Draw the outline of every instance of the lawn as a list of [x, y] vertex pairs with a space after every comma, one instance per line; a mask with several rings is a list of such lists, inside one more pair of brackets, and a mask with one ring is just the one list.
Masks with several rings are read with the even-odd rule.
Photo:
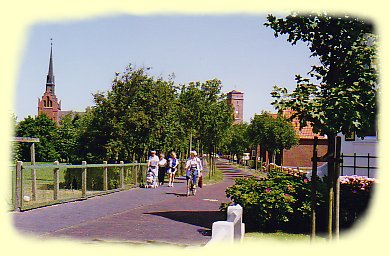
[[[310, 235], [304, 234], [296, 234], [280, 232], [269, 233], [255, 232], [248, 232], [250, 233], [245, 233], [244, 241], [252, 242], [259, 241], [267, 240], [280, 241], [294, 241], [305, 242], [309, 243], [310, 241]], [[317, 234], [316, 238], [316, 242], [324, 242], [327, 240], [322, 236], [318, 236]]]
[[[54, 172], [52, 166], [44, 167], [47, 165], [51, 165], [54, 163], [35, 163], [40, 166], [36, 170], [36, 201], [32, 200], [32, 174], [31, 164], [27, 162], [22, 164], [24, 168], [22, 172], [22, 198], [28, 196], [27, 200], [22, 200], [22, 209], [28, 209], [65, 201], [77, 199], [81, 198], [82, 195], [80, 186], [74, 189], [65, 187], [65, 172], [69, 165], [60, 164], [59, 169], [59, 178], [60, 188], [58, 198], [58, 200], [54, 200]], [[128, 189], [134, 187], [136, 175], [133, 171], [133, 167], [126, 167], [124, 174], [124, 189]], [[89, 175], [96, 171], [97, 176], [101, 176], [102, 181], [103, 167], [92, 167], [87, 170], [88, 176], [87, 180], [89, 179]], [[88, 188], [87, 196], [91, 196], [96, 194], [107, 193], [96, 187], [95, 189]], [[118, 168], [108, 168], [108, 183], [114, 178], [118, 179], [118, 173], [110, 175], [111, 172]], [[12, 182], [15, 183], [15, 167], [11, 165], [11, 170], [13, 173], [12, 178]], [[13, 209], [12, 201], [10, 198], [9, 203], [10, 209]], [[79, 172], [82, 170], [78, 169], [70, 169], [75, 172]], [[13, 196], [15, 196], [14, 188], [14, 183], [13, 185]], [[109, 183], [109, 190], [113, 189]], [[138, 174], [137, 180], [141, 180]]]
[[214, 184], [220, 182], [224, 179], [224, 177], [222, 173], [222, 171], [217, 168], [216, 169], [213, 176], [212, 174], [211, 178], [208, 172], [204, 173], [203, 179], [203, 183], [206, 185], [209, 185]]

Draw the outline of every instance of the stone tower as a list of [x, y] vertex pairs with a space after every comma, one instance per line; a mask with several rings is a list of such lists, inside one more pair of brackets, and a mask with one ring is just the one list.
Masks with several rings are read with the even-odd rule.
[[57, 98], [55, 94], [55, 83], [53, 69], [52, 46], [52, 42], [51, 45], [49, 67], [46, 82], [46, 88], [44, 93], [41, 99], [38, 98], [38, 115], [45, 114], [56, 123], [58, 124], [59, 122], [59, 113], [61, 110], [61, 103]]
[[243, 123], [243, 93], [235, 90], [228, 92], [227, 95], [227, 103], [232, 106], [233, 106], [234, 110], [234, 120], [233, 124]]

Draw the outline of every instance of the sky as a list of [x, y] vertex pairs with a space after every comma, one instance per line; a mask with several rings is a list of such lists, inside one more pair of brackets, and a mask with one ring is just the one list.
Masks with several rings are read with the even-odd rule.
[[266, 14], [261, 15], [155, 15], [145, 16], [121, 15], [63, 22], [49, 22], [33, 24], [29, 30], [19, 69], [15, 100], [15, 113], [19, 121], [30, 115], [36, 116], [38, 99], [44, 94], [49, 62], [51, 41], [53, 45], [53, 53], [54, 71], [56, 86], [55, 90], [57, 97], [61, 102], [62, 110], [84, 111], [86, 107], [94, 105], [92, 93], [109, 90], [116, 72], [123, 72], [129, 63], [139, 67], [151, 67], [151, 75], [167, 77], [174, 72], [176, 84], [184, 84], [194, 81], [204, 81], [215, 78], [221, 79], [223, 87], [222, 91], [226, 93], [234, 89], [244, 93], [244, 121], [249, 122], [252, 117], [264, 110], [274, 112], [270, 94], [274, 85], [291, 89], [295, 87], [294, 75], [298, 74], [305, 75], [317, 60], [310, 58], [310, 53], [306, 44], [302, 43], [292, 46], [283, 35], [275, 39], [273, 30], [263, 25], [266, 20]]

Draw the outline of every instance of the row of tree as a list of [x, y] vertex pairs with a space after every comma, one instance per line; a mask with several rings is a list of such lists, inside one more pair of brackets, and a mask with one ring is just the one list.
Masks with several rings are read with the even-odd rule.
[[255, 115], [250, 121], [250, 123], [235, 124], [229, 130], [222, 145], [223, 147], [219, 150], [225, 154], [236, 155], [238, 162], [246, 151], [252, 148], [257, 151], [257, 145], [261, 145], [261, 156], [264, 161], [266, 158], [265, 154], [268, 153], [268, 157], [267, 160], [281, 164], [281, 158], [275, 159], [276, 155], [280, 156], [281, 150], [288, 149], [298, 144], [299, 140], [295, 130], [291, 122], [280, 114], [276, 116], [264, 111], [259, 115]]
[[[255, 115], [250, 124], [245, 123], [232, 125], [233, 115], [232, 107], [228, 105], [224, 95], [221, 91], [222, 85], [220, 80], [216, 79], [203, 82], [192, 82], [186, 85], [176, 86], [171, 77], [167, 81], [160, 78], [156, 78], [148, 74], [146, 68], [135, 68], [130, 65], [120, 77], [118, 73], [112, 83], [112, 88], [106, 92], [99, 92], [94, 94], [95, 105], [86, 109], [85, 114], [72, 113], [62, 118], [58, 126], [45, 115], [41, 115], [34, 118], [29, 116], [16, 125], [16, 136], [23, 137], [38, 137], [41, 141], [36, 144], [36, 161], [59, 161], [74, 163], [84, 160], [91, 163], [97, 163], [105, 160], [110, 161], [125, 160], [130, 162], [135, 161], [145, 161], [145, 157], [150, 149], [155, 149], [161, 152], [177, 151], [180, 155], [186, 155], [192, 142], [192, 148], [202, 152], [210, 154], [214, 152], [236, 155], [239, 159], [250, 148], [260, 144], [272, 155], [283, 149], [288, 149], [297, 143], [296, 134], [290, 122], [281, 116], [275, 118], [265, 112], [260, 115]], [[15, 159], [30, 161], [30, 150], [28, 144], [20, 144], [16, 149]]]
[[[160, 77], [156, 78], [148, 73], [149, 68], [135, 68], [130, 64], [122, 74], [116, 73], [110, 90], [93, 94], [95, 105], [87, 108], [85, 114], [70, 114], [62, 118], [58, 126], [45, 115], [34, 117], [28, 117], [16, 124], [16, 136], [23, 137], [37, 137], [41, 140], [36, 145], [36, 161], [49, 161], [60, 160], [64, 162], [77, 162], [85, 160], [91, 163], [96, 163], [104, 160], [113, 161], [119, 160], [134, 161], [144, 161], [149, 150], [153, 149], [164, 152], [176, 151], [180, 154], [187, 154], [189, 147], [189, 140], [193, 141], [193, 148], [206, 153], [212, 153], [215, 147], [220, 145], [232, 123], [232, 107], [228, 105], [224, 95], [221, 91], [222, 85], [220, 80], [216, 79], [203, 82], [193, 82], [186, 85], [175, 86], [172, 77], [166, 80]], [[16, 147], [15, 158], [25, 161], [30, 161], [29, 145], [21, 144]]]

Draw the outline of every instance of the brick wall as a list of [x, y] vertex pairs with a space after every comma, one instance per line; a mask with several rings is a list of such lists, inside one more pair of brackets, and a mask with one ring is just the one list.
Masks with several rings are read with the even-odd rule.
[[[311, 167], [312, 165], [311, 159], [313, 155], [313, 140], [307, 139], [301, 139], [299, 145], [291, 148], [290, 150], [284, 150], [283, 155], [283, 161], [282, 165], [285, 166], [308, 167]], [[318, 156], [320, 156], [324, 155], [327, 151], [327, 140], [319, 140], [318, 151]], [[319, 166], [324, 163], [318, 163], [318, 167]]]

